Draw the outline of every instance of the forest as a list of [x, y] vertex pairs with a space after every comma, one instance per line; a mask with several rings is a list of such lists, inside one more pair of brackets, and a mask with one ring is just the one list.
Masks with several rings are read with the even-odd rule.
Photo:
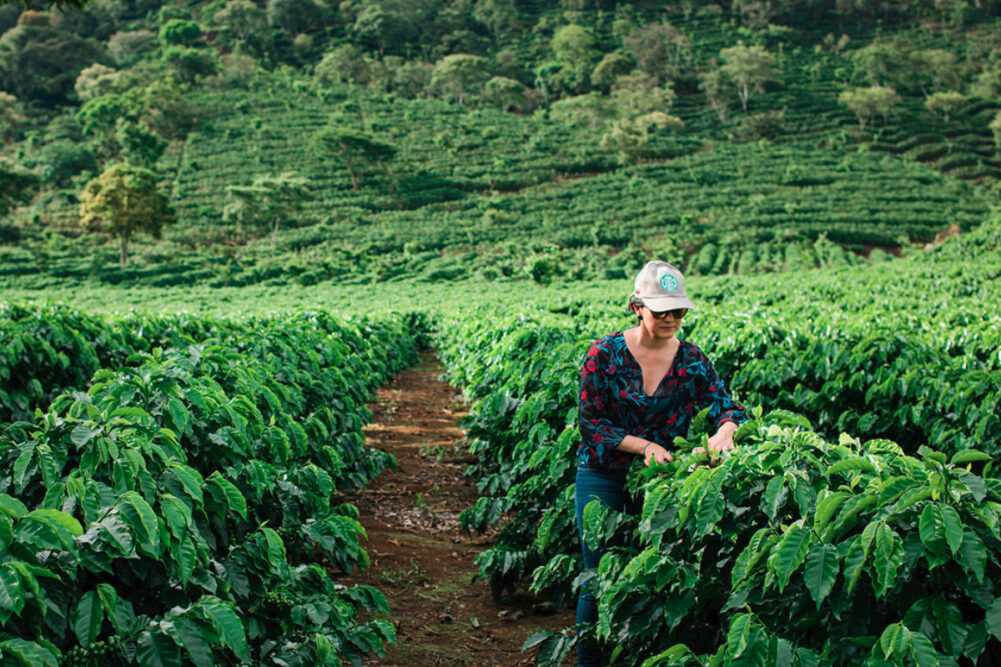
[[849, 264], [903, 254], [952, 226], [966, 232], [981, 221], [997, 197], [993, 187], [1001, 173], [1001, 66], [995, 1], [658, 3], [562, 2], [559, 6], [510, 0], [318, 3], [310, 0], [154, 3], [100, 1], [39, 7], [9, 3], [0, 7], [0, 130], [4, 134], [0, 238], [4, 279], [28, 286], [36, 276], [106, 284], [237, 285], [274, 281], [381, 280], [397, 277], [550, 280], [616, 272], [639, 256], [656, 252], [698, 275], [770, 272], [787, 268]]

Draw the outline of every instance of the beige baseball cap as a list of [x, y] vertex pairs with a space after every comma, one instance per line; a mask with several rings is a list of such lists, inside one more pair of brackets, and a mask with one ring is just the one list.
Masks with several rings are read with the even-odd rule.
[[641, 299], [644, 305], [654, 312], [661, 312], [681, 308], [692, 310], [693, 306], [685, 291], [683, 275], [678, 269], [664, 261], [654, 260], [647, 263], [637, 276], [635, 280], [633, 298]]

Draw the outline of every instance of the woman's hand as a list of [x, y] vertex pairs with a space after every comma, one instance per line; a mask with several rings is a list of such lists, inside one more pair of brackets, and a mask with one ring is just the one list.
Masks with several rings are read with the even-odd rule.
[[[715, 464], [718, 454], [735, 448], [733, 437], [737, 429], [737, 425], [732, 422], [725, 422], [708, 441], [708, 447], [711, 464]], [[697, 447], [693, 449], [693, 453], [704, 453], [705, 449], [701, 447]]]
[[724, 422], [717, 431], [708, 441], [708, 451], [713, 452], [720, 453], [731, 450], [735, 447], [733, 438], [738, 426], [732, 422]]
[[643, 452], [644, 458], [644, 464], [648, 466], [654, 463], [664, 463], [674, 461], [673, 456], [662, 446], [654, 442], [649, 442], [644, 448]]

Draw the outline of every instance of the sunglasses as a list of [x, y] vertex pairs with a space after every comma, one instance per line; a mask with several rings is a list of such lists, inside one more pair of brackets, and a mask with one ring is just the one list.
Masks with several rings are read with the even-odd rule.
[[665, 311], [656, 311], [650, 310], [651, 315], [656, 319], [661, 320], [665, 319], [669, 315], [674, 319], [680, 320], [687, 312], [687, 309], [683, 308], [674, 309]]

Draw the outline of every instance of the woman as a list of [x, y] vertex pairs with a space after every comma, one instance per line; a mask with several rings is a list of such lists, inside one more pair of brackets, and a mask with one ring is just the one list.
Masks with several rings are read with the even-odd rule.
[[[634, 457], [641, 456], [645, 465], [673, 461], [670, 449], [676, 435], [686, 435], [693, 415], [709, 406], [708, 421], [716, 429], [707, 446], [712, 455], [734, 448], [733, 433], [747, 418], [743, 408], [731, 399], [709, 359], [694, 344], [676, 338], [683, 318], [692, 305], [685, 292], [683, 275], [674, 267], [663, 261], [650, 261], [638, 275], [628, 304], [639, 320], [636, 327], [599, 338], [589, 350], [580, 375], [579, 418], [581, 436], [576, 477], [575, 509], [585, 568], [597, 568], [600, 556], [584, 543], [582, 517], [585, 504], [595, 498], [617, 511], [636, 511], [635, 503], [625, 495], [626, 474]], [[597, 622], [597, 603], [586, 586], [578, 599], [577, 627]], [[579, 665], [599, 665], [601, 657], [594, 645], [583, 642], [578, 644]]]

